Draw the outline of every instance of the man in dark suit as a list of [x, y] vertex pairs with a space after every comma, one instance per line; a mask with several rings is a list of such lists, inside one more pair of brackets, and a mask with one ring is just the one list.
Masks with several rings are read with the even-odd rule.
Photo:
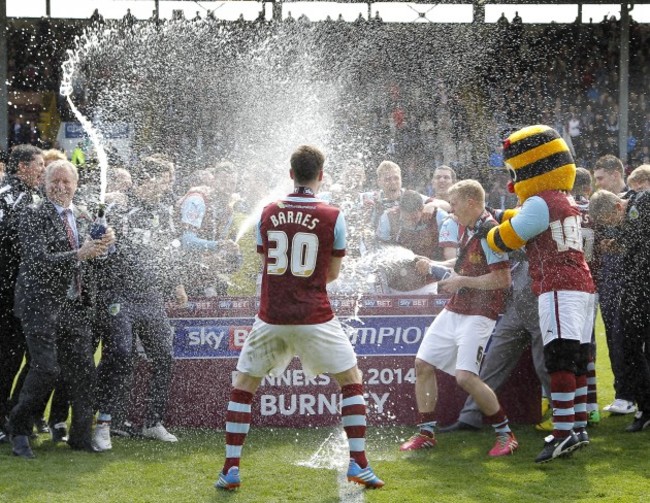
[[17, 230], [17, 222], [20, 214], [30, 205], [40, 199], [40, 190], [44, 169], [44, 162], [41, 150], [33, 145], [17, 145], [12, 150], [9, 157], [6, 176], [0, 186], [0, 265], [0, 336], [0, 442], [7, 441], [4, 421], [13, 406], [10, 399], [13, 382], [22, 363], [26, 348], [25, 341], [20, 322], [14, 315], [14, 289], [20, 261], [20, 254]]
[[31, 359], [31, 365], [17, 404], [11, 412], [9, 420], [14, 455], [26, 458], [34, 458], [28, 439], [35, 410], [50, 391], [60, 373], [68, 390], [73, 412], [68, 442], [72, 449], [96, 451], [91, 442], [93, 409], [91, 395], [94, 372], [93, 347], [90, 327], [93, 275], [90, 260], [103, 255], [114, 241], [112, 228], [99, 240], [83, 239], [92, 220], [77, 210], [71, 202], [77, 189], [78, 175], [75, 166], [66, 161], [57, 161], [46, 167], [45, 178], [46, 199], [36, 206], [28, 208], [19, 220], [18, 232], [21, 249], [21, 260], [15, 293], [15, 314], [21, 321]]

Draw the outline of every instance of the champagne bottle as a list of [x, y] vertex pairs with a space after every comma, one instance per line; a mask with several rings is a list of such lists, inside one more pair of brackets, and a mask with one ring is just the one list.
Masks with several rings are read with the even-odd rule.
[[[93, 223], [90, 228], [90, 237], [94, 240], [101, 239], [105, 234], [108, 228], [107, 218], [105, 214], [106, 210], [104, 203], [100, 203], [97, 213], [97, 215]], [[113, 244], [108, 248], [107, 254], [115, 252], [115, 245]]]

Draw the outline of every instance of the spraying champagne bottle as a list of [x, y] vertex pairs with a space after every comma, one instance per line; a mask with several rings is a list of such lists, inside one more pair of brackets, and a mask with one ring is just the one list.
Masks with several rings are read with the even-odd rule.
[[[97, 213], [97, 215], [93, 223], [90, 228], [90, 237], [94, 240], [101, 239], [105, 234], [108, 228], [107, 220], [105, 215], [106, 211], [105, 204], [100, 203]], [[107, 253], [113, 253], [115, 250], [115, 245], [113, 244], [108, 249]]]
[[429, 270], [429, 274], [437, 281], [445, 280], [452, 275], [452, 269], [447, 267], [435, 264], [432, 264]]

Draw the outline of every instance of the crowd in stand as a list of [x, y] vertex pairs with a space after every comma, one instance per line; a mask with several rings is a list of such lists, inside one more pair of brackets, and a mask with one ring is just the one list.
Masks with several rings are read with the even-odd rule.
[[[325, 68], [340, 67], [343, 61], [353, 61], [350, 94], [355, 95], [355, 117], [341, 116], [337, 125], [345, 129], [367, 131], [372, 166], [386, 157], [402, 165], [404, 180], [423, 191], [435, 166], [451, 165], [466, 178], [470, 176], [488, 182], [491, 167], [503, 166], [499, 140], [503, 132], [526, 123], [549, 123], [567, 139], [579, 165], [591, 169], [599, 156], [619, 153], [619, 22], [606, 19], [599, 23], [560, 25], [522, 25], [518, 22], [460, 26], [412, 24], [400, 25], [384, 23], [377, 19], [348, 23], [329, 20], [317, 23], [289, 18], [280, 24], [260, 20], [229, 23], [210, 18], [188, 20], [179, 17], [158, 23], [176, 24], [209, 23], [231, 31], [232, 44], [243, 49], [270, 34], [282, 34], [285, 45], [300, 47], [307, 38], [319, 44]], [[9, 83], [16, 90], [58, 91], [60, 63], [88, 22], [72, 23], [43, 19], [35, 23], [10, 22], [9, 51]], [[650, 85], [649, 26], [632, 22], [630, 38], [630, 60], [628, 157], [626, 167], [650, 162], [650, 111], [644, 90]], [[40, 138], [34, 116], [30, 122], [18, 112], [10, 117], [10, 144], [28, 143], [48, 147], [52, 140]], [[151, 23], [155, 20], [139, 21], [128, 15], [124, 20], [107, 22], [131, 37], [134, 23]], [[192, 132], [178, 129], [162, 145], [176, 146], [179, 130], [193, 144]], [[58, 112], [64, 120], [72, 118], [66, 104], [61, 100]], [[83, 91], [76, 97], [80, 108], [92, 107]], [[452, 33], [461, 42], [459, 47], [446, 42]], [[105, 23], [97, 12], [91, 21], [91, 26]], [[457, 60], [473, 62], [459, 69]]]

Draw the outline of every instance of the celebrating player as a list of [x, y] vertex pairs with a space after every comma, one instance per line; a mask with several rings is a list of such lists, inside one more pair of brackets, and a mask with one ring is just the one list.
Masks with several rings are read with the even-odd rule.
[[250, 427], [252, 398], [265, 375], [281, 375], [295, 354], [299, 356], [305, 372], [312, 375], [330, 372], [342, 388], [342, 422], [349, 441], [350, 457], [347, 479], [370, 488], [381, 488], [385, 483], [376, 476], [368, 463], [365, 453], [366, 410], [361, 377], [353, 347], [331, 309], [325, 285], [337, 278], [345, 252], [346, 228], [342, 213], [338, 209], [319, 200], [315, 195], [323, 175], [324, 155], [314, 146], [300, 146], [290, 157], [290, 174], [296, 190], [285, 198], [269, 205], [263, 210], [257, 233], [258, 251], [264, 258], [260, 309], [238, 360], [236, 376], [226, 415], [226, 461], [214, 487], [231, 491], [240, 486], [239, 465], [243, 443]]
[[[509, 427], [509, 422], [493, 390], [480, 379], [479, 371], [486, 344], [495, 326], [498, 315], [504, 311], [506, 289], [510, 286], [511, 278], [507, 253], [493, 253], [476, 232], [488, 220], [496, 224], [493, 218], [485, 208], [485, 191], [476, 180], [464, 180], [453, 185], [449, 191], [451, 208], [463, 230], [461, 237], [458, 257], [453, 259], [455, 272], [449, 278], [439, 282], [439, 287], [453, 295], [444, 308], [428, 329], [422, 341], [415, 360], [416, 376], [416, 400], [420, 417], [419, 432], [400, 446], [403, 452], [435, 447], [435, 412], [438, 394], [437, 387], [436, 368], [455, 376], [457, 383], [472, 396], [495, 429], [497, 438], [494, 447], [488, 452], [491, 457], [510, 455], [519, 445]], [[416, 266], [423, 274], [435, 263], [423, 257]]]

